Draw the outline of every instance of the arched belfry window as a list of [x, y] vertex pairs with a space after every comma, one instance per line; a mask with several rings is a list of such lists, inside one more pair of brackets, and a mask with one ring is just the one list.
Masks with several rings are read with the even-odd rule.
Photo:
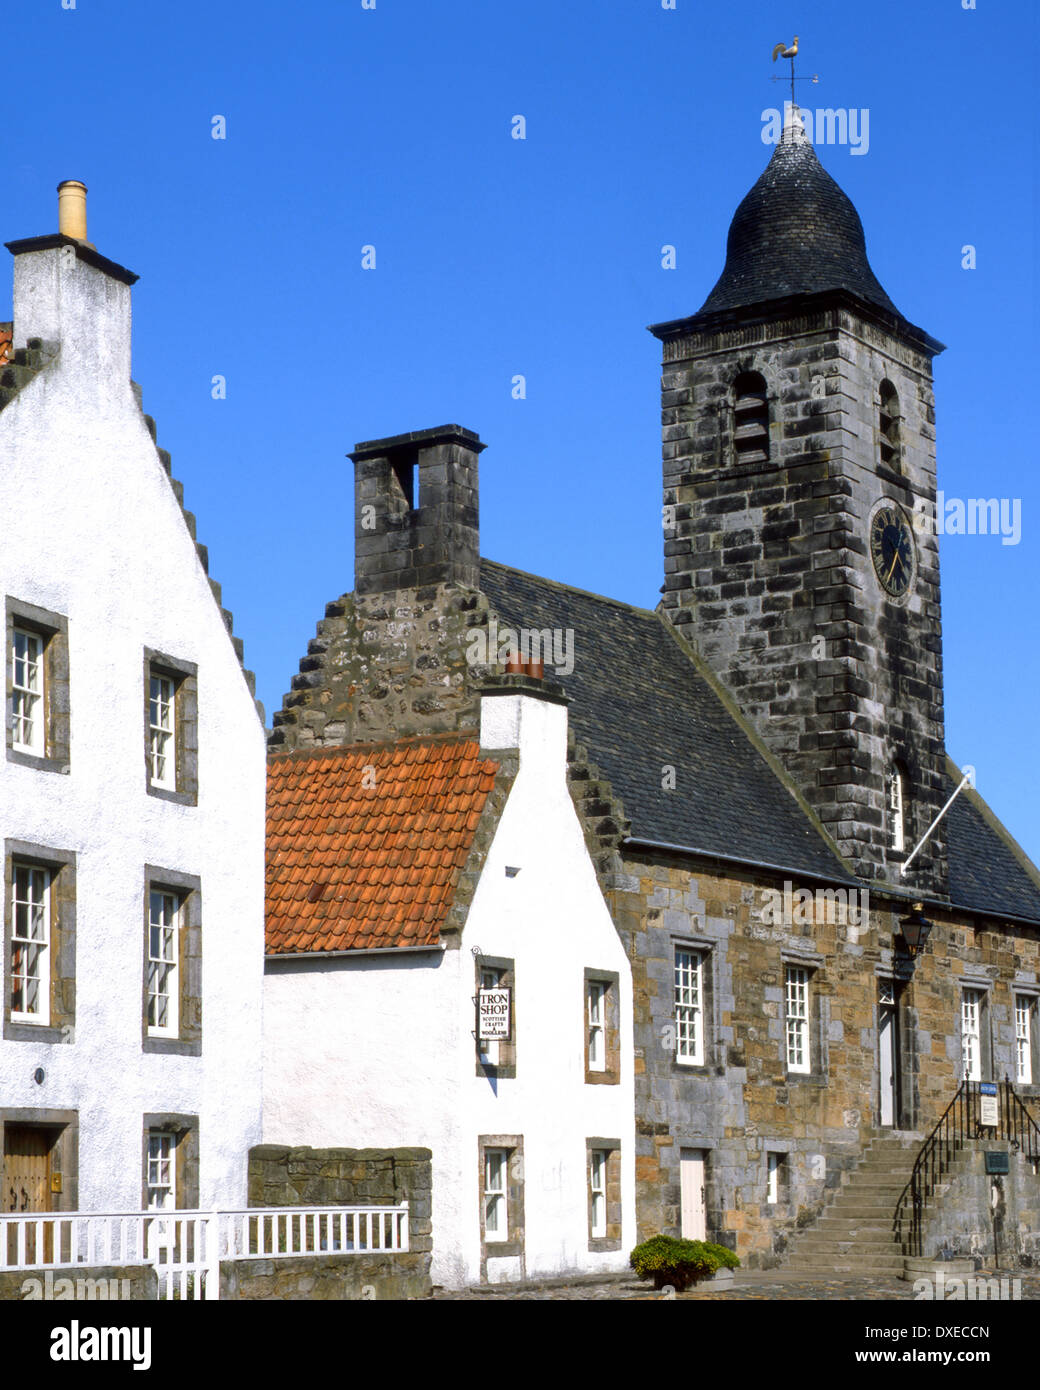
[[881, 382], [879, 390], [880, 403], [879, 412], [879, 435], [880, 461], [893, 469], [899, 469], [900, 441], [899, 427], [900, 415], [899, 398], [895, 386], [887, 379]]
[[909, 849], [907, 838], [909, 782], [905, 765], [897, 761], [889, 771], [888, 786], [888, 816], [889, 838], [891, 849], [897, 853], [905, 853]]
[[769, 460], [769, 413], [766, 381], [759, 373], [747, 372], [739, 375], [734, 384], [733, 421], [733, 436], [736, 461], [740, 463], [763, 463]]

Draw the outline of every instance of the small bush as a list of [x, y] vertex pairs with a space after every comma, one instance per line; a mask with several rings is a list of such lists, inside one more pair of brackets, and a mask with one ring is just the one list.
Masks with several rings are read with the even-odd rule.
[[715, 1243], [681, 1239], [658, 1235], [635, 1247], [630, 1254], [630, 1265], [639, 1278], [653, 1278], [655, 1290], [669, 1285], [680, 1291], [698, 1280], [712, 1276], [720, 1267], [733, 1268], [740, 1266], [738, 1257], [728, 1248]]

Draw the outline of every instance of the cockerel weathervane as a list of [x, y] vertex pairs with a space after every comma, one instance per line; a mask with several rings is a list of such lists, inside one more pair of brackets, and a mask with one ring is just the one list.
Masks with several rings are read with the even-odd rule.
[[[772, 58], [774, 62], [780, 57], [790, 59], [791, 63], [791, 105], [796, 106], [795, 95], [795, 83], [794, 60], [799, 50], [799, 38], [796, 34], [792, 44], [788, 46], [781, 42], [775, 45], [772, 54]], [[815, 83], [819, 81], [818, 76], [814, 74], [810, 80]], [[774, 76], [774, 81], [783, 79]], [[798, 80], [808, 80], [803, 78]]]

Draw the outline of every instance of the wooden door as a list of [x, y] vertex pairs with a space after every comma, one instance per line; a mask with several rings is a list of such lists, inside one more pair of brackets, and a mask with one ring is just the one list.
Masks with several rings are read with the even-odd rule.
[[[51, 1186], [51, 1155], [56, 1131], [36, 1127], [7, 1124], [4, 1129], [3, 1210], [18, 1215], [52, 1211]], [[38, 1231], [30, 1226], [26, 1233], [25, 1258], [29, 1261], [49, 1262], [51, 1257], [53, 1229], [48, 1225], [44, 1230], [42, 1244], [38, 1242]], [[17, 1252], [17, 1231], [12, 1227], [8, 1233], [8, 1261], [14, 1260]]]
[[706, 1154], [704, 1150], [682, 1148], [680, 1153], [681, 1227], [682, 1238], [702, 1240], [706, 1238], [705, 1165]]

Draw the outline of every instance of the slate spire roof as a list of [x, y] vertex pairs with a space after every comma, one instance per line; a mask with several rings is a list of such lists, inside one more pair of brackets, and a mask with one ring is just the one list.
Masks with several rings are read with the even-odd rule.
[[783, 133], [768, 166], [736, 210], [729, 230], [725, 269], [698, 314], [741, 308], [796, 294], [842, 289], [893, 315], [901, 317], [868, 264], [863, 226], [852, 202], [821, 165], [796, 111], [790, 109]]

